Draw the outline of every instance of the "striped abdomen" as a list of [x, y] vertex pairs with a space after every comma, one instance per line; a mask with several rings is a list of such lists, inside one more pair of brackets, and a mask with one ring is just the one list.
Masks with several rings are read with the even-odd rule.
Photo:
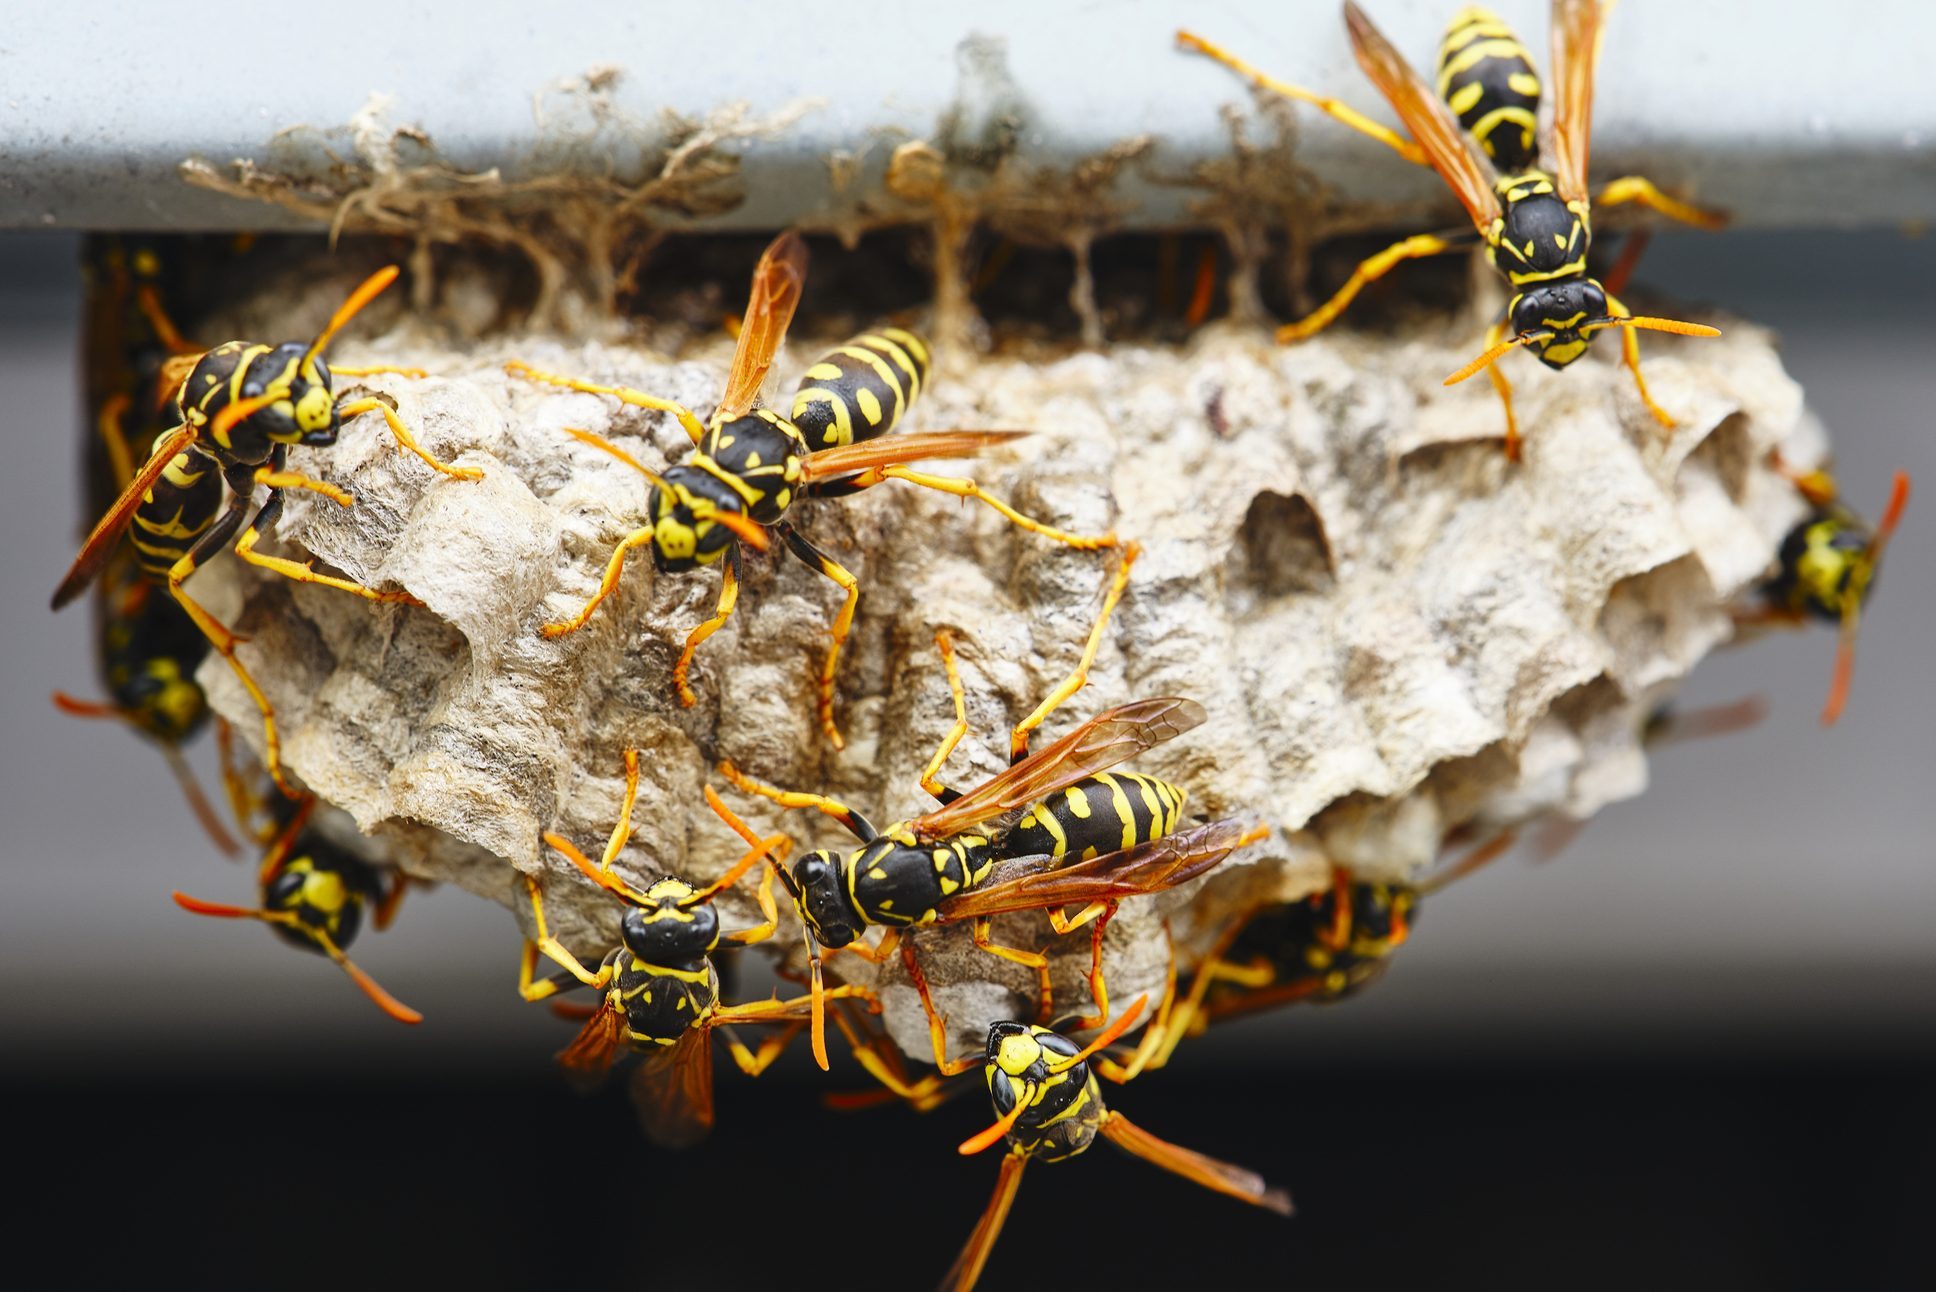
[[1031, 807], [1002, 843], [1003, 854], [1014, 857], [1047, 854], [1060, 861], [1065, 858], [1080, 860], [1115, 852], [1165, 836], [1175, 831], [1187, 793], [1167, 782], [1137, 773], [1105, 773], [1082, 780]]
[[891, 430], [913, 405], [929, 373], [930, 357], [926, 344], [913, 333], [895, 327], [861, 336], [822, 357], [804, 375], [791, 409], [791, 421], [800, 429], [810, 450], [827, 449], [873, 438]]
[[1454, 17], [1441, 44], [1437, 80], [1438, 93], [1500, 171], [1510, 173], [1538, 164], [1537, 117], [1541, 86], [1528, 52], [1502, 20], [1484, 8], [1468, 7]]
[[144, 573], [157, 580], [166, 580], [170, 569], [211, 525], [222, 503], [224, 484], [217, 462], [193, 446], [177, 454], [153, 485], [143, 495], [132, 516], [128, 534]]

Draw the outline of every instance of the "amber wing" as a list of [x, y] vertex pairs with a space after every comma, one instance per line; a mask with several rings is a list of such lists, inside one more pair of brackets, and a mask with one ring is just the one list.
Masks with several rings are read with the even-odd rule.
[[1594, 79], [1606, 10], [1603, 0], [1554, 0], [1551, 18], [1551, 75], [1553, 80], [1552, 111], [1549, 135], [1545, 142], [1545, 159], [1562, 199], [1570, 202], [1586, 199]]
[[1360, 66], [1392, 106], [1437, 173], [1457, 195], [1475, 225], [1483, 234], [1501, 213], [1494, 190], [1495, 172], [1474, 152], [1458, 122], [1428, 84], [1422, 80], [1357, 5], [1347, 2], [1344, 7], [1347, 26]]
[[946, 923], [1020, 911], [1084, 905], [1097, 901], [1115, 901], [1166, 890], [1208, 872], [1253, 834], [1242, 821], [1227, 819], [1052, 870], [1039, 870], [1002, 882], [985, 882], [940, 904], [938, 922]]
[[728, 381], [715, 418], [721, 422], [743, 415], [754, 407], [776, 352], [782, 344], [804, 288], [808, 262], [808, 248], [798, 233], [788, 230], [768, 245], [757, 266]]
[[197, 440], [197, 430], [184, 424], [163, 441], [96, 525], [52, 597], [51, 606], [57, 611], [71, 602], [85, 590], [102, 569], [141, 501], [142, 495], [150, 489], [176, 455]]
[[809, 481], [822, 480], [888, 466], [902, 465], [924, 459], [968, 457], [999, 444], [1027, 436], [1027, 431], [943, 431], [908, 435], [892, 435], [811, 453], [805, 460], [805, 478]]
[[571, 1083], [579, 1087], [596, 1087], [608, 1074], [621, 1046], [624, 1026], [622, 1014], [607, 997], [574, 1039], [556, 1058]]
[[635, 1068], [627, 1085], [643, 1133], [652, 1142], [665, 1148], [680, 1149], [693, 1146], [710, 1134], [714, 1121], [712, 1047], [709, 1028], [701, 1026], [689, 1028], [675, 1045], [649, 1055]]
[[1104, 1120], [1100, 1131], [1113, 1143], [1132, 1154], [1212, 1190], [1285, 1215], [1292, 1215], [1292, 1202], [1287, 1192], [1271, 1187], [1256, 1173], [1173, 1144], [1137, 1127], [1120, 1114], [1111, 1112]]
[[1008, 813], [1015, 812], [1086, 777], [1110, 769], [1201, 724], [1207, 715], [1197, 702], [1177, 697], [1159, 697], [1129, 703], [1102, 713], [1054, 743], [1034, 753], [948, 805], [914, 820], [910, 825], [917, 837], [931, 841], [958, 834]]

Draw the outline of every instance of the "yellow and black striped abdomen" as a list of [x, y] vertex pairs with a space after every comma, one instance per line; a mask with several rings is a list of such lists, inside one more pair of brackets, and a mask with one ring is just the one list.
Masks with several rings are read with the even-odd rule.
[[889, 327], [859, 337], [822, 357], [805, 373], [792, 406], [791, 421], [800, 429], [810, 450], [827, 449], [873, 438], [891, 430], [914, 404], [929, 373], [930, 357], [926, 344], [912, 332]]
[[1166, 836], [1177, 828], [1186, 793], [1170, 783], [1138, 773], [1104, 773], [1078, 782], [1030, 807], [1001, 845], [1005, 856], [1048, 854], [1058, 859], [1082, 860], [1117, 851]]
[[1541, 86], [1529, 53], [1505, 23], [1487, 9], [1469, 6], [1455, 15], [1441, 44], [1436, 89], [1463, 126], [1502, 172], [1518, 171], [1538, 164], [1537, 119]]
[[144, 574], [159, 581], [167, 578], [170, 569], [211, 525], [220, 509], [224, 486], [217, 462], [192, 446], [178, 453], [151, 487], [143, 495], [132, 516], [128, 534]]

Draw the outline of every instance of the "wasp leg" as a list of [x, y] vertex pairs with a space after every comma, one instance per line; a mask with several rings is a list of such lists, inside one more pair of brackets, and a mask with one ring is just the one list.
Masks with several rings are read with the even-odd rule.
[[[1106, 983], [1102, 967], [1103, 938], [1108, 924], [1118, 909], [1118, 902], [1094, 903], [1068, 927], [1073, 930], [1094, 917], [1091, 926], [1092, 957], [1090, 969], [1086, 975], [1096, 1013], [1078, 1019], [1072, 1026], [1075, 1031], [1090, 1030], [1103, 1027], [1108, 1023], [1110, 1011]], [[1059, 912], [1050, 912], [1050, 922], [1060, 932], [1064, 931], [1058, 922]]]
[[756, 1052], [746, 1046], [730, 1028], [722, 1024], [715, 1024], [723, 1033], [729, 1053], [740, 1068], [747, 1076], [758, 1077], [778, 1058], [806, 1025], [805, 1021], [794, 1021], [785, 1024], [778, 1034], [764, 1039]]
[[163, 346], [173, 355], [201, 354], [200, 348], [184, 338], [161, 301], [160, 294], [152, 283], [143, 283], [136, 288], [135, 299], [138, 308]]
[[134, 478], [136, 467], [129, 452], [127, 441], [121, 429], [121, 420], [131, 406], [133, 400], [125, 392], [111, 396], [103, 403], [97, 415], [96, 426], [109, 460], [118, 491], [124, 489]]
[[690, 671], [698, 647], [730, 619], [736, 608], [740, 579], [740, 547], [736, 543], [729, 545], [719, 594], [714, 615], [694, 628], [688, 635], [673, 669], [673, 682], [682, 706], [691, 707], [696, 704], [696, 696], [689, 686]]
[[1219, 261], [1218, 245], [1213, 241], [1205, 243], [1200, 254], [1192, 295], [1185, 314], [1185, 326], [1192, 330], [1199, 329], [1208, 318], [1214, 301]]
[[1813, 507], [1827, 507], [1839, 499], [1839, 489], [1831, 473], [1823, 469], [1805, 470], [1790, 465], [1778, 449], [1771, 452], [1768, 459], [1769, 467], [1792, 484], [1805, 500]]
[[[1501, 371], [1498, 362], [1487, 366], [1486, 371], [1494, 389], [1501, 401], [1505, 416], [1506, 426], [1504, 441], [1504, 451], [1508, 461], [1517, 462], [1521, 460], [1521, 442], [1513, 409], [1511, 384]], [[1487, 331], [1486, 346], [1489, 350], [1501, 341], [1505, 331], [1505, 322], [1496, 320]], [[1631, 327], [1622, 330], [1631, 334]]]
[[1035, 710], [1012, 729], [1010, 753], [1011, 765], [1028, 756], [1030, 735], [1053, 711], [1087, 684], [1088, 672], [1097, 654], [1104, 631], [1126, 588], [1130, 569], [1141, 554], [1141, 546], [1133, 541], [1125, 549], [1120, 563], [1106, 592], [1100, 612], [1093, 624], [1078, 664]]
[[1022, 529], [1081, 550], [1095, 550], [1119, 546], [1121, 540], [1112, 532], [1101, 535], [1074, 534], [1030, 518], [984, 490], [970, 478], [938, 476], [901, 466], [889, 466], [871, 470], [858, 477], [863, 488], [884, 479], [896, 479], [961, 498], [973, 498], [985, 504]]
[[525, 941], [520, 965], [519, 992], [524, 1000], [533, 1001], [547, 999], [566, 984], [557, 979], [533, 981], [538, 954], [542, 953], [566, 970], [577, 983], [601, 991], [610, 983], [611, 973], [609, 966], [603, 966], [595, 973], [586, 969], [573, 954], [549, 934], [544, 917], [540, 884], [534, 876], [524, 875], [523, 880], [531, 904], [538, 939]]
[[704, 438], [704, 427], [690, 411], [676, 402], [657, 398], [631, 387], [599, 385], [538, 369], [519, 361], [512, 361], [505, 364], [506, 371], [513, 375], [586, 393], [609, 395], [625, 404], [650, 410], [673, 413], [695, 445]]
[[1038, 1020], [1045, 1021], [1053, 1015], [1052, 987], [1048, 957], [1040, 952], [1033, 952], [996, 943], [992, 939], [992, 921], [985, 917], [974, 921], [971, 932], [973, 942], [976, 947], [990, 954], [1035, 969], [1038, 980]]
[[616, 546], [608, 562], [597, 591], [577, 612], [568, 619], [544, 623], [539, 628], [540, 635], [548, 639], [553, 639], [581, 629], [601, 604], [615, 589], [623, 569], [626, 552], [635, 547], [651, 544], [654, 533], [653, 527], [647, 526], [631, 533]]
[[413, 454], [434, 470], [456, 479], [481, 480], [484, 473], [478, 468], [452, 466], [433, 456], [419, 445], [393, 409], [387, 404], [375, 398], [366, 398], [339, 407], [338, 413], [340, 420], [347, 421], [364, 413], [374, 411], [382, 415], [400, 448]]
[[803, 792], [782, 790], [758, 781], [739, 771], [730, 761], [722, 760], [717, 766], [718, 773], [743, 792], [765, 798], [785, 808], [812, 808], [836, 820], [863, 843], [872, 841], [877, 835], [875, 828], [859, 813], [837, 800], [827, 796]]
[[310, 564], [261, 554], [254, 550], [263, 529], [274, 524], [280, 514], [282, 499], [280, 493], [274, 493], [268, 499], [239, 539], [234, 549], [237, 556], [244, 561], [279, 574], [294, 581], [320, 585], [351, 593], [373, 602], [412, 605], [422, 605], [421, 601], [403, 590], [379, 591], [348, 579], [316, 573]]
[[[1243, 931], [1265, 906], [1258, 904], [1225, 929], [1193, 976], [1190, 991], [1180, 1008], [1161, 1016], [1161, 1036], [1147, 1058], [1140, 1049], [1126, 1068], [1128, 1078], [1146, 1069], [1159, 1069], [1165, 1066], [1183, 1039], [1202, 1031], [1207, 1024], [1205, 1002], [1209, 990], [1216, 981], [1234, 981], [1247, 987], [1262, 988], [1275, 981], [1275, 973], [1266, 966], [1260, 969], [1234, 965], [1225, 959]], [[1172, 947], [1172, 975], [1175, 969]]]
[[1402, 158], [1419, 165], [1428, 164], [1424, 151], [1417, 143], [1364, 116], [1337, 99], [1321, 95], [1273, 78], [1218, 46], [1188, 31], [1180, 30], [1176, 33], [1177, 44], [1203, 54], [1231, 69], [1260, 87], [1282, 96], [1311, 104], [1344, 125], [1388, 146]]
[[909, 1081], [897, 1050], [877, 1036], [862, 1036], [843, 1009], [834, 1009], [830, 1014], [848, 1043], [855, 1060], [885, 1088], [880, 1091], [839, 1093], [826, 1096], [824, 1101], [829, 1107], [845, 1110], [859, 1109], [895, 1098], [901, 1099], [920, 1112], [930, 1111], [945, 1100], [943, 1078], [931, 1073], [916, 1081]]
[[202, 564], [221, 551], [239, 530], [250, 505], [249, 477], [245, 477], [240, 488], [232, 487], [229, 505], [214, 523], [168, 571], [168, 590], [218, 653], [223, 656], [259, 710], [264, 726], [264, 763], [272, 779], [284, 794], [294, 799], [298, 794], [283, 777], [280, 762], [280, 741], [272, 705], [235, 653], [239, 638], [189, 595], [183, 586]]
[[[813, 996], [805, 996], [784, 1000], [766, 1000], [718, 1008], [707, 1021], [708, 1027], [729, 1028], [734, 1024], [783, 1023], [789, 1025], [777, 1040], [764, 1043], [757, 1054], [751, 1051], [728, 1030], [727, 1037], [729, 1050], [742, 1070], [751, 1076], [758, 1076], [784, 1050], [785, 1046], [811, 1018], [813, 1010]], [[860, 986], [848, 984], [825, 989], [821, 999], [863, 999], [872, 1003], [875, 999], [872, 992]]]
[[[1642, 402], [1663, 429], [1672, 430], [1676, 425], [1675, 419], [1651, 397], [1641, 371], [1639, 345], [1636, 328], [1629, 326], [1620, 328], [1624, 363], [1629, 369]], [[1615, 297], [1608, 295], [1609, 313], [1616, 317], [1631, 317], [1631, 311]], [[1489, 371], [1497, 373], [1496, 363]]]
[[968, 725], [965, 709], [965, 697], [957, 666], [952, 635], [945, 629], [937, 630], [934, 641], [941, 655], [954, 706], [955, 720], [921, 775], [920, 782], [922, 788], [944, 805], [959, 797], [958, 793], [949, 789], [938, 780], [941, 767], [967, 733]]
[[983, 1213], [954, 1263], [939, 1285], [943, 1292], [970, 1292], [977, 1284], [987, 1260], [1003, 1228], [1029, 1159], [1025, 1156], [1011, 1152], [1003, 1155], [996, 1186]]
[[902, 962], [915, 987], [928, 1022], [934, 1064], [941, 1076], [950, 1077], [972, 1070], [983, 1063], [983, 1056], [973, 1055], [957, 1060], [949, 1060], [946, 1054], [946, 1033], [945, 1022], [934, 1003], [929, 985], [922, 971], [911, 940], [903, 940], [900, 946]]
[[1651, 181], [1639, 176], [1625, 176], [1611, 181], [1591, 198], [1593, 206], [1602, 208], [1632, 202], [1637, 202], [1673, 220], [1705, 229], [1719, 229], [1729, 222], [1728, 214], [1698, 207], [1669, 196], [1656, 187]]
[[1303, 318], [1278, 328], [1276, 338], [1279, 343], [1287, 344], [1308, 339], [1330, 325], [1368, 284], [1380, 278], [1401, 262], [1463, 249], [1468, 245], [1464, 240], [1451, 240], [1434, 235], [1417, 235], [1405, 239], [1362, 261], [1347, 280], [1325, 303]]
[[[1166, 920], [1164, 926], [1167, 950], [1165, 990], [1155, 1014], [1146, 1025], [1142, 1038], [1126, 1063], [1119, 1064], [1105, 1053], [1098, 1052], [1091, 1061], [1092, 1067], [1098, 1074], [1118, 1084], [1125, 1084], [1139, 1075], [1151, 1062], [1170, 1034], [1178, 986], [1175, 946]], [[1104, 1008], [1098, 1011], [1106, 1017], [1108, 1011]]]
[[839, 732], [833, 716], [834, 691], [839, 659], [845, 641], [849, 634], [859, 598], [858, 580], [847, 570], [818, 549], [789, 525], [783, 524], [777, 528], [791, 552], [806, 565], [832, 581], [843, 590], [844, 602], [830, 629], [831, 640], [818, 683], [818, 714], [822, 727], [834, 749], [844, 749], [844, 741]]
[[315, 493], [332, 501], [346, 509], [354, 504], [353, 496], [343, 489], [323, 481], [281, 468], [281, 453], [279, 449], [276, 465], [259, 467], [254, 474], [254, 483], [277, 491], [297, 489]]

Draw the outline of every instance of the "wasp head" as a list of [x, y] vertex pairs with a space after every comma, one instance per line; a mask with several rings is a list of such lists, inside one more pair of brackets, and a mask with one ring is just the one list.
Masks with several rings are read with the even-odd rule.
[[818, 850], [803, 855], [793, 868], [791, 886], [801, 918], [821, 946], [831, 949], [847, 946], [859, 938], [866, 928], [866, 921], [847, 893], [843, 877], [843, 861], [830, 851]]
[[649, 513], [654, 519], [653, 555], [656, 567], [663, 572], [683, 572], [717, 560], [736, 539], [733, 530], [713, 519], [718, 513], [742, 514], [745, 501], [721, 479], [698, 467], [682, 464], [667, 469], [660, 485], [655, 485], [648, 500]]
[[1593, 325], [1605, 325], [1609, 318], [1609, 301], [1603, 288], [1592, 279], [1582, 278], [1538, 285], [1516, 297], [1510, 309], [1510, 325], [1514, 335], [1530, 338], [1528, 343], [1542, 362], [1555, 369], [1563, 368], [1586, 353]]
[[326, 950], [316, 935], [325, 935], [339, 950], [347, 947], [359, 932], [363, 906], [376, 885], [373, 877], [361, 861], [318, 847], [295, 853], [263, 886], [263, 909], [295, 915], [296, 925], [274, 925], [276, 933], [289, 943], [321, 954]]
[[705, 959], [719, 942], [718, 914], [710, 901], [689, 907], [682, 905], [695, 891], [682, 880], [668, 878], [655, 883], [646, 893], [648, 904], [627, 909], [620, 926], [623, 944], [636, 958], [648, 964], [672, 968], [688, 968]]

